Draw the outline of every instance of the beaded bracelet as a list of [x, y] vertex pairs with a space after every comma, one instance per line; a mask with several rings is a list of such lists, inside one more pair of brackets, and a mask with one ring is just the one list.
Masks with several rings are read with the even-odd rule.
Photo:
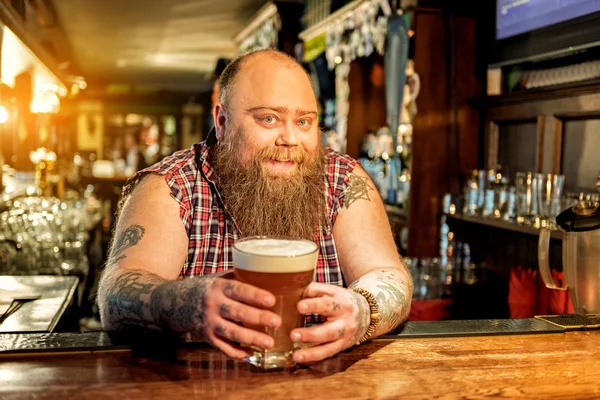
[[365, 333], [361, 338], [356, 344], [357, 345], [361, 344], [368, 340], [375, 330], [380, 320], [381, 316], [379, 311], [379, 307], [376, 301], [374, 296], [368, 291], [364, 289], [356, 287], [357, 288], [351, 288], [351, 290], [363, 296], [367, 301], [369, 305], [370, 309], [370, 324]]

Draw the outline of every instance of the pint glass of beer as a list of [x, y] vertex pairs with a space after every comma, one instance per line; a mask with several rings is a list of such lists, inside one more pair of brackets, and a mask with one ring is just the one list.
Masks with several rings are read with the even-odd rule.
[[271, 310], [281, 316], [282, 324], [278, 329], [262, 326], [246, 326], [252, 329], [264, 331], [274, 339], [274, 347], [267, 350], [253, 347], [254, 354], [247, 359], [249, 363], [263, 369], [281, 368], [293, 365], [291, 355], [294, 349], [294, 344], [291, 340], [290, 333], [295, 328], [304, 326], [304, 316], [297, 311], [297, 303], [301, 299], [303, 291], [313, 280], [317, 261], [318, 249], [316, 243], [306, 240], [270, 237], [248, 237], [235, 242], [233, 252], [234, 274], [236, 280], [264, 289], [272, 293], [276, 299], [276, 303]]

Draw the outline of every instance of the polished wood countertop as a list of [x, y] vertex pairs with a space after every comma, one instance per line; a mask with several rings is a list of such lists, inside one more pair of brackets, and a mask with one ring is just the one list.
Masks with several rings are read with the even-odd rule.
[[88, 398], [92, 399], [115, 398], [156, 398], [281, 399], [306, 399], [487, 398], [572, 398], [583, 399], [600, 398], [600, 331], [580, 331], [576, 332], [520, 335], [385, 339], [378, 340], [356, 347], [315, 365], [286, 371], [265, 372], [253, 370], [244, 363], [231, 360], [209, 347], [186, 347], [160, 351], [161, 346], [140, 350], [125, 348], [118, 349], [5, 354], [0, 357], [0, 398]]

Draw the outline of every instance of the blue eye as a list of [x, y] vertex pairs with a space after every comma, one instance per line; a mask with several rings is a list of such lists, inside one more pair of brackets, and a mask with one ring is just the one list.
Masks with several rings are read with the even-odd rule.
[[307, 119], [302, 119], [298, 121], [298, 125], [302, 127], [309, 127], [310, 125], [310, 121]]
[[267, 124], [271, 124], [275, 122], [275, 118], [272, 116], [268, 116], [264, 118], [263, 117], [263, 121], [267, 123]]

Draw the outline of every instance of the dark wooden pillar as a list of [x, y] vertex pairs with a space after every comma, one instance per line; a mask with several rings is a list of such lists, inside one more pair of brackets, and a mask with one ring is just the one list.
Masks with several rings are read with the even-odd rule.
[[[441, 212], [441, 199], [446, 192], [460, 192], [458, 181], [460, 173], [477, 167], [478, 147], [478, 115], [466, 104], [466, 99], [480, 94], [475, 68], [475, 23], [473, 19], [464, 17], [452, 19], [441, 10], [417, 9], [414, 16], [414, 52], [415, 70], [421, 78], [421, 90], [417, 100], [418, 112], [413, 123], [412, 168], [409, 220], [409, 255], [416, 257], [434, 257], [439, 255], [439, 216]], [[454, 34], [454, 43], [450, 40]]]

